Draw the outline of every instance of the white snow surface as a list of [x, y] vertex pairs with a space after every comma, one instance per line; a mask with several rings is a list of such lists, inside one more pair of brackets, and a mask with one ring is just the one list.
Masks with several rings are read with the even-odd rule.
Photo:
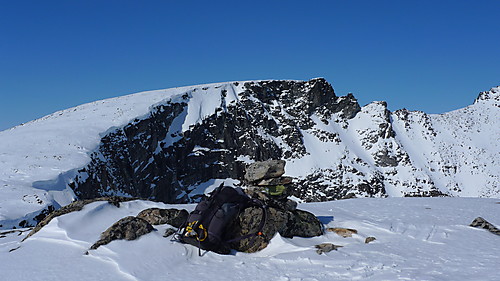
[[[95, 202], [87, 205], [80, 211], [67, 214], [56, 218], [34, 235], [20, 243], [28, 232], [0, 233], [0, 258], [1, 278], [6, 281], [39, 280], [142, 280], [146, 281], [163, 280], [329, 280], [499, 280], [498, 269], [500, 262], [500, 237], [482, 229], [468, 227], [474, 218], [481, 216], [496, 226], [500, 225], [500, 203], [498, 199], [478, 198], [367, 198], [315, 203], [300, 204], [299, 208], [307, 210], [317, 215], [326, 227], [341, 227], [357, 229], [358, 233], [349, 238], [343, 238], [331, 232], [312, 238], [286, 238], [276, 235], [266, 249], [252, 254], [234, 252], [230, 255], [220, 255], [209, 251], [200, 257], [196, 247], [176, 242], [162, 236], [168, 225], [155, 226], [156, 230], [133, 241], [117, 240], [93, 250], [88, 249], [98, 239], [101, 233], [119, 219], [130, 215], [135, 216], [142, 210], [153, 207], [194, 209], [194, 205], [169, 205], [144, 201], [132, 201], [124, 203], [118, 208], [106, 202]], [[344, 247], [318, 255], [314, 246], [321, 243], [331, 243]], [[366, 245], [365, 238], [371, 236], [377, 239]]]

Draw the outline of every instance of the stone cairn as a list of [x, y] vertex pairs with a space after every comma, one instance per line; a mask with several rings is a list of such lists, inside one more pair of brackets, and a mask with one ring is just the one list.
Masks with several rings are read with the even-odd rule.
[[285, 166], [286, 162], [283, 160], [266, 160], [268, 161], [256, 162], [248, 165], [246, 169], [244, 178], [247, 183], [251, 185], [258, 186], [271, 186], [288, 184], [292, 182], [292, 177], [283, 177], [285, 170]]
[[[292, 201], [286, 199], [289, 193], [286, 187], [292, 182], [293, 178], [285, 176], [283, 176], [285, 172], [285, 166], [286, 162], [283, 160], [269, 160], [250, 164], [246, 169], [244, 178], [244, 182], [246, 186], [246, 193], [253, 197], [259, 192], [266, 194], [265, 198], [257, 198], [260, 199], [265, 199], [269, 197], [279, 201]], [[292, 205], [297, 205], [292, 203]]]
[[[257, 199], [264, 203], [267, 207], [267, 218], [262, 231], [264, 235], [241, 240], [231, 244], [232, 248], [236, 250], [249, 253], [258, 251], [266, 247], [273, 236], [277, 233], [284, 237], [290, 238], [295, 236], [306, 237], [318, 236], [323, 234], [323, 227], [318, 218], [311, 213], [297, 209], [297, 203], [287, 198], [287, 194], [286, 185], [292, 182], [292, 178], [283, 176], [285, 172], [285, 161], [281, 160], [269, 160], [261, 162], [256, 162], [251, 164], [247, 167], [244, 179], [245, 191], [250, 197]], [[248, 207], [239, 215], [235, 224], [231, 230], [233, 238], [256, 232], [262, 218], [262, 208], [256, 207]]]

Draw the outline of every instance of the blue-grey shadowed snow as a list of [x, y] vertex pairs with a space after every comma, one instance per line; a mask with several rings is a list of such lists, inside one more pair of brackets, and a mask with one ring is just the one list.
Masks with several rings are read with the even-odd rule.
[[318, 218], [322, 224], [326, 224], [325, 225], [329, 223], [334, 221], [334, 216], [318, 216]]
[[77, 169], [73, 169], [69, 171], [64, 173], [59, 174], [57, 178], [56, 179], [37, 181], [33, 182], [32, 185], [35, 188], [44, 190], [49, 191], [62, 191], [68, 188], [68, 183], [70, 183], [74, 178], [76, 174]]

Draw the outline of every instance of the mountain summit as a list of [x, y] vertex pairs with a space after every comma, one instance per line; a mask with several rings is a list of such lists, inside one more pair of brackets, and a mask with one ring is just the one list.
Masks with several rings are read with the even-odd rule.
[[209, 187], [223, 182], [236, 183], [242, 179], [245, 165], [257, 161], [272, 159], [286, 160], [286, 175], [294, 178], [292, 194], [303, 201], [321, 201], [354, 197], [449, 196], [500, 197], [499, 141], [500, 107], [500, 87], [481, 93], [473, 104], [465, 108], [438, 115], [404, 110], [389, 112], [386, 102], [374, 102], [361, 107], [353, 95], [338, 97], [327, 80], [318, 78], [307, 81], [256, 81], [221, 83], [146, 92], [96, 102], [61, 111], [0, 133], [0, 226], [5, 227], [30, 225], [37, 221], [41, 210], [49, 210], [67, 204], [76, 198], [84, 199], [108, 195], [117, 195], [146, 198], [171, 203], [193, 202]]

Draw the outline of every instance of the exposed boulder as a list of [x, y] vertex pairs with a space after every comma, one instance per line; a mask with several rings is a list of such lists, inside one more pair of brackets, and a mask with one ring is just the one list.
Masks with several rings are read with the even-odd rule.
[[93, 244], [90, 249], [95, 250], [100, 246], [105, 245], [109, 243], [114, 240], [119, 240], [123, 239], [128, 240], [134, 240], [141, 236], [150, 232], [154, 230], [153, 226], [145, 220], [143, 219], [131, 216], [129, 216], [122, 219], [115, 223], [105, 231], [101, 235], [100, 240]]
[[261, 180], [269, 179], [274, 178], [278, 178], [285, 173], [284, 167], [286, 162], [283, 160], [268, 160], [266, 161], [256, 162], [249, 165], [246, 169], [245, 180], [251, 183]]
[[186, 210], [182, 209], [180, 210], [171, 208], [171, 209], [150, 208], [142, 211], [136, 217], [141, 218], [153, 225], [169, 224], [175, 227], [180, 227], [186, 220], [189, 214]]
[[480, 228], [486, 229], [487, 230], [494, 234], [499, 235], [500, 235], [500, 230], [490, 223], [483, 218], [481, 217], [477, 217], [479, 218], [474, 219], [470, 226]]
[[371, 236], [369, 238], [368, 236], [365, 240], [366, 245], [367, 244], [372, 242], [376, 240], [376, 238]]
[[[134, 240], [141, 236], [154, 230], [153, 225], [169, 224], [175, 227], [181, 227], [187, 218], [189, 214], [185, 209], [170, 209], [150, 208], [142, 211], [136, 217], [130, 216], [124, 218], [115, 223], [101, 234], [101, 238], [89, 249], [97, 249], [99, 246], [107, 244], [114, 240], [124, 239], [127, 240]], [[170, 227], [165, 233], [163, 237], [167, 237], [176, 232]]]
[[318, 236], [323, 234], [323, 225], [315, 215], [307, 211], [297, 209], [293, 211], [286, 211], [290, 214], [288, 220], [284, 226], [278, 232], [284, 237], [291, 238], [296, 236], [301, 237], [311, 237]]
[[[296, 236], [303, 237], [311, 237], [318, 236], [323, 234], [323, 227], [318, 218], [311, 213], [301, 210], [287, 208], [287, 200], [280, 202], [263, 193], [258, 193], [254, 192], [254, 197], [257, 193], [261, 198], [265, 197], [264, 201], [270, 204], [265, 204], [269, 206], [266, 211], [266, 220], [261, 231], [263, 235], [246, 238], [231, 244], [232, 248], [238, 251], [252, 253], [264, 249], [277, 232], [282, 236], [289, 238]], [[258, 232], [261, 222], [264, 217], [262, 208], [256, 207], [251, 207], [245, 209], [238, 217], [234, 225], [231, 229], [231, 237], [239, 237]]]
[[337, 249], [342, 247], [344, 246], [337, 245], [330, 243], [321, 243], [323, 244], [316, 245], [317, 251], [315, 251], [319, 254], [325, 253], [329, 252], [333, 250], [339, 250]]

